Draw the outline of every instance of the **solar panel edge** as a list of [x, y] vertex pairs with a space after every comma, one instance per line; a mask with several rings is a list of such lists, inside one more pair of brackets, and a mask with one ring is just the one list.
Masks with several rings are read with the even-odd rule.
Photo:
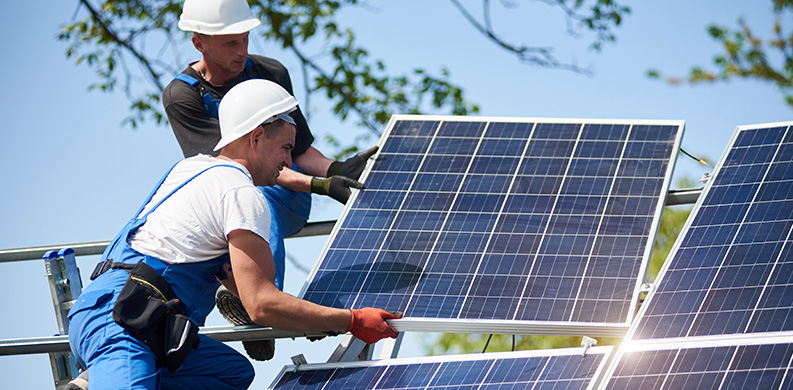
[[[700, 349], [735, 348], [789, 344], [793, 345], [793, 330], [783, 332], [775, 332], [771, 334], [743, 335], [698, 336], [661, 340], [634, 340], [625, 342], [616, 349], [597, 386], [597, 390], [607, 390], [625, 355], [633, 353], [650, 353], [666, 351], [676, 353], [683, 351]], [[667, 375], [671, 375], [672, 365], [667, 369]], [[630, 363], [636, 363], [635, 358]]]
[[605, 369], [605, 365], [614, 352], [614, 346], [594, 346], [587, 349], [582, 347], [539, 350], [534, 350], [469, 354], [399, 358], [361, 361], [316, 363], [296, 365], [285, 365], [267, 389], [276, 389], [284, 376], [295, 373], [328, 370], [384, 368], [428, 364], [441, 364], [488, 361], [498, 362], [508, 360], [543, 358], [566, 357], [584, 360], [587, 356], [599, 359], [595, 366], [588, 388], [592, 387], [591, 380], [600, 377]]
[[474, 319], [431, 319], [411, 317], [406, 317], [392, 323], [394, 329], [401, 332], [408, 331], [423, 332], [499, 334], [541, 335], [554, 336], [577, 336], [586, 335], [596, 337], [623, 337], [628, 329], [628, 325], [603, 322], [597, 323], [568, 322], [556, 321], [529, 321]]
[[495, 116], [466, 116], [444, 115], [425, 115], [403, 114], [394, 114], [389, 121], [389, 125], [391, 121], [408, 120], [435, 120], [453, 122], [464, 122], [473, 120], [496, 123], [503, 122], [530, 123], [567, 124], [625, 124], [648, 125], [675, 126], [683, 126], [686, 120], [678, 119], [630, 119], [586, 118], [537, 117], [517, 117]]
[[[668, 260], [674, 258], [677, 253], [686, 233], [689, 229], [695, 218], [697, 213], [708, 194], [713, 184], [713, 180], [708, 180], [704, 185], [700, 194], [678, 236], [668, 254], [667, 257], [652, 284], [652, 288], [648, 293], [642, 305], [633, 318], [634, 322], [643, 317], [647, 309], [654, 298], [654, 293], [659, 285], [659, 283], [665, 276], [671, 264]], [[711, 177], [715, 177], [720, 171], [724, 161], [731, 147], [735, 143], [741, 128], [739, 125], [734, 131], [725, 149], [713, 169]], [[636, 329], [632, 325], [625, 337], [626, 340], [632, 340]]]
[[[378, 152], [368, 160], [359, 178], [359, 181], [365, 183], [375, 161], [380, 153], [387, 138], [395, 125], [399, 120], [399, 115], [393, 115], [387, 123], [384, 131], [377, 143], [378, 148]], [[303, 299], [313, 279], [321, 264], [321, 261], [325, 256], [332, 245], [332, 241], [328, 239], [322, 249], [298, 294], [296, 296]], [[347, 214], [351, 211], [351, 207], [359, 195], [360, 190], [352, 190], [349, 198], [328, 237], [334, 237], [341, 228], [339, 221], [343, 221]]]
[[665, 199], [672, 184], [671, 182], [677, 159], [675, 157], [679, 152], [685, 130], [685, 121], [679, 121], [678, 128], [670, 153], [669, 161], [663, 183], [660, 192], [662, 195], [656, 205], [656, 209], [653, 215], [653, 224], [647, 236], [651, 238], [646, 241], [642, 259], [629, 308], [633, 308], [627, 317], [625, 322], [628, 326], [638, 314], [635, 308], [637, 308], [642, 288], [651, 259], [652, 252], [654, 248], [655, 238], [660, 227], [662, 214], [666, 204]]

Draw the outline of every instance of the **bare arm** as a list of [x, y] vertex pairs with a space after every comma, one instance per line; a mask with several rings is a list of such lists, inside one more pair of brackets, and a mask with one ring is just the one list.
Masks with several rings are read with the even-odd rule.
[[313, 147], [309, 147], [304, 153], [295, 158], [295, 161], [305, 173], [304, 174], [288, 169], [282, 170], [277, 180], [278, 184], [290, 190], [295, 191], [310, 192], [312, 176], [325, 177], [329, 166], [334, 160], [326, 158], [323, 154]]
[[327, 158], [319, 151], [312, 146], [308, 148], [305, 152], [294, 158], [294, 160], [301, 168], [308, 175], [322, 177], [326, 177], [327, 172], [329, 167], [334, 160]]
[[282, 169], [277, 179], [277, 184], [293, 191], [310, 192], [310, 188], [312, 176], [297, 172], [290, 169]]
[[330, 331], [345, 332], [351, 324], [351, 314], [349, 310], [322, 306], [303, 300], [282, 292], [274, 285], [274, 266], [268, 242], [248, 230], [235, 230], [228, 235], [230, 252], [234, 281], [239, 296], [250, 317], [255, 323], [279, 329], [301, 332]]

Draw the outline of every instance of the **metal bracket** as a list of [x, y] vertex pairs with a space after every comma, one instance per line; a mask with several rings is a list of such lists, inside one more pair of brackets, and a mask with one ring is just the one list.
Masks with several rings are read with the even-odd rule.
[[643, 304], [644, 301], [652, 289], [654, 284], [650, 283], [644, 283], [640, 286], [639, 293], [639, 305]]
[[327, 362], [329, 363], [340, 362], [346, 362], [371, 360], [373, 355], [373, 345], [367, 344], [361, 340], [356, 338], [350, 334], [346, 334], [336, 349], [331, 355]]
[[380, 359], [396, 358], [398, 354], [402, 342], [404, 337], [405, 332], [399, 332], [396, 339], [386, 338], [382, 340], [382, 348], [380, 352]]
[[596, 339], [586, 336], [582, 336], [581, 346], [585, 348], [584, 349], [582, 356], [586, 356], [588, 352], [589, 348], [597, 344], [598, 341]]
[[[74, 304], [76, 298], [82, 293], [82, 282], [76, 262], [74, 251], [70, 248], [65, 248], [58, 251], [48, 251], [44, 256], [45, 269], [50, 287], [58, 328], [60, 335], [68, 335], [68, 312]], [[65, 389], [67, 385], [80, 371], [75, 360], [69, 352], [57, 352], [49, 354], [55, 386], [57, 390]]]
[[304, 355], [302, 354], [297, 354], [299, 355], [292, 356], [291, 359], [294, 365], [294, 370], [292, 371], [296, 373], [301, 365], [307, 364], [307, 360], [306, 360]]

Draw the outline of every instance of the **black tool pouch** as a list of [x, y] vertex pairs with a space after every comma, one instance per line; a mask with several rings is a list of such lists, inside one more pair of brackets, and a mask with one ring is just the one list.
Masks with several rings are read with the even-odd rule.
[[158, 272], [143, 262], [140, 262], [131, 269], [127, 269], [130, 275], [123, 287], [113, 309], [113, 319], [133, 336], [146, 344], [156, 356], [158, 366], [166, 366], [171, 374], [180, 368], [191, 349], [199, 347], [198, 327], [182, 314], [182, 306], [169, 284]]
[[190, 350], [198, 347], [199, 343], [198, 332], [198, 328], [188, 317], [181, 314], [174, 314], [167, 317], [165, 337], [165, 365], [168, 369], [170, 373], [176, 372], [181, 366], [185, 360]]

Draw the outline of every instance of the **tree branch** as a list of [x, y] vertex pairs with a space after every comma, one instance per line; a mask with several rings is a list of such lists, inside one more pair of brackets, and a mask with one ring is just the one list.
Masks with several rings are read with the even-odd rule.
[[521, 61], [549, 68], [564, 69], [587, 75], [591, 75], [591, 71], [585, 68], [581, 68], [574, 64], [565, 64], [558, 61], [552, 53], [553, 50], [549, 48], [522, 46], [518, 47], [508, 43], [496, 35], [492, 28], [490, 17], [490, 4], [489, 0], [483, 0], [485, 25], [480, 24], [467, 10], [458, 0], [450, 0], [453, 5], [457, 8], [464, 17], [473, 27], [498, 46], [516, 55]]
[[124, 48], [136, 58], [148, 73], [150, 81], [162, 92], [164, 88], [159, 80], [160, 76], [153, 68], [147, 58], [139, 52], [126, 41], [121, 39], [103, 18], [101, 14], [86, 0], [79, 0], [82, 5], [86, 7], [91, 15], [93, 21], [102, 28], [105, 33], [115, 42], [120, 46]]

